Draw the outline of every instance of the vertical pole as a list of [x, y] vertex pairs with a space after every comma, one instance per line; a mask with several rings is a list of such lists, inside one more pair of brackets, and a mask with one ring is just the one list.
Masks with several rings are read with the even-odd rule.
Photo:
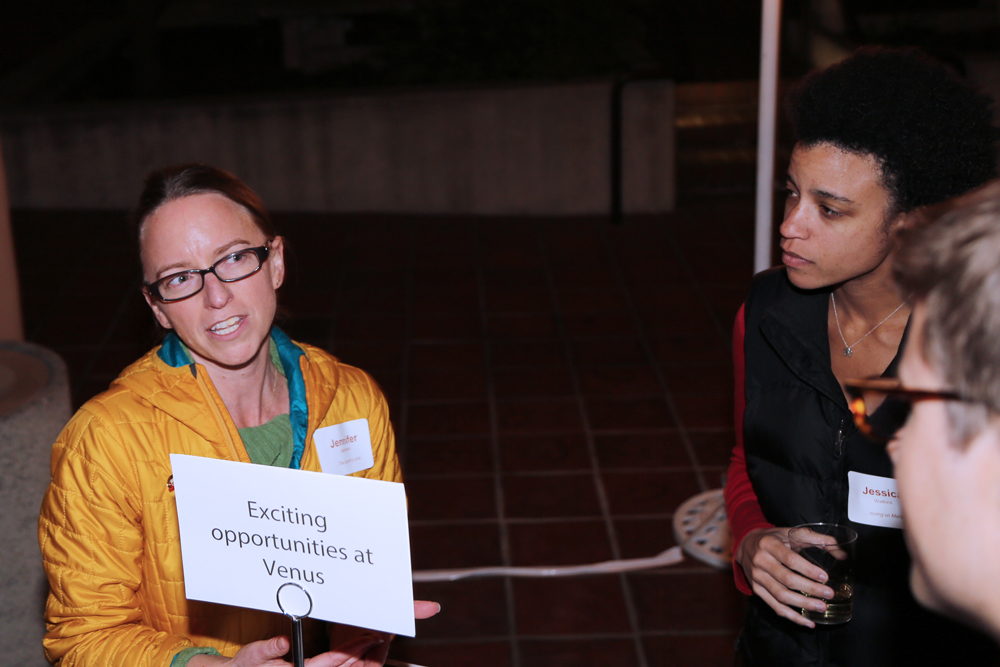
[[23, 323], [21, 311], [19, 285], [13, 234], [11, 226], [9, 201], [2, 156], [0, 154], [0, 340], [24, 341]]
[[773, 217], [773, 192], [778, 64], [780, 32], [781, 0], [762, 0], [762, 18], [758, 133], [758, 144], [754, 273], [759, 272], [771, 266], [771, 253]]

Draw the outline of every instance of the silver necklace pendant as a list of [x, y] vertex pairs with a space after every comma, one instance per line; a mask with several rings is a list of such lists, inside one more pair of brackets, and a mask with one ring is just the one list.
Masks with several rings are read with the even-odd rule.
[[853, 356], [852, 355], [852, 349], [849, 347], [844, 347], [843, 352], [844, 356], [849, 357]]

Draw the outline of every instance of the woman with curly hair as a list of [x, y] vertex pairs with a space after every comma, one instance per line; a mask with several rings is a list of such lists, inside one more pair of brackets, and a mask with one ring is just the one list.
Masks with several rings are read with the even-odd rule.
[[[897, 293], [891, 271], [896, 231], [911, 225], [919, 208], [965, 192], [994, 177], [996, 170], [995, 133], [988, 101], [939, 64], [914, 51], [865, 48], [838, 65], [810, 76], [790, 95], [790, 110], [797, 137], [787, 173], [787, 197], [780, 231], [783, 266], [758, 274], [737, 318], [734, 335], [737, 438], [726, 486], [726, 505], [733, 533], [735, 578], [740, 591], [751, 595], [739, 646], [747, 665], [904, 665], [981, 663], [996, 654], [986, 640], [917, 607], [907, 586], [909, 560], [899, 526], [871, 525], [847, 507], [855, 472], [892, 481], [892, 465], [884, 449], [864, 440], [852, 422], [843, 383], [850, 378], [894, 374], [910, 314], [908, 295]], [[826, 574], [789, 549], [789, 527], [816, 522], [846, 524], [858, 532], [852, 619], [841, 625], [816, 625], [805, 612], [824, 613], [835, 592], [826, 584]]]

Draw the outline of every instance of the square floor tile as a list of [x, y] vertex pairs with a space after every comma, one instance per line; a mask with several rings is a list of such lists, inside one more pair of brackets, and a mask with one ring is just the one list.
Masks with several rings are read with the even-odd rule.
[[[401, 377], [398, 371], [394, 369], [387, 370], [383, 369], [374, 369], [370, 373], [382, 391], [388, 402], [397, 409], [401, 394]], [[392, 413], [395, 415], [399, 413]]]
[[697, 459], [700, 465], [709, 466], [728, 467], [733, 449], [736, 443], [735, 435], [732, 430], [724, 430], [717, 432], [702, 432], [696, 430], [688, 432]]
[[704, 307], [692, 310], [673, 310], [669, 311], [653, 310], [646, 310], [641, 313], [641, 319], [645, 328], [652, 337], [673, 336], [684, 334], [719, 335], [718, 327], [710, 312]]
[[401, 313], [379, 314], [355, 313], [343, 312], [338, 314], [333, 334], [338, 341], [347, 340], [401, 339], [405, 332], [405, 315]]
[[486, 373], [482, 365], [474, 366], [421, 370], [412, 370], [409, 379], [409, 400], [461, 399], [486, 399]]
[[602, 562], [613, 558], [606, 525], [602, 520], [532, 523], [522, 523], [512, 522], [507, 526], [512, 562], [514, 566], [573, 565]]
[[676, 541], [673, 533], [672, 519], [656, 518], [632, 518], [628, 519], [616, 519], [614, 523], [620, 550], [623, 558], [646, 558], [654, 556], [676, 545]]
[[715, 332], [704, 335], [694, 335], [687, 333], [668, 335], [650, 335], [650, 342], [655, 357], [663, 366], [680, 365], [711, 364], [732, 364], [732, 355], [731, 340]]
[[456, 277], [450, 285], [444, 286], [440, 285], [426, 286], [418, 283], [414, 288], [412, 296], [414, 314], [438, 315], [448, 313], [459, 312], [471, 314], [479, 314], [479, 293], [476, 283], [476, 278], [474, 274], [469, 277], [463, 278]]
[[562, 344], [555, 340], [549, 341], [512, 342], [500, 341], [491, 344], [490, 351], [494, 368], [536, 366], [565, 366], [567, 362], [565, 350]]
[[445, 343], [429, 342], [413, 342], [410, 351], [410, 366], [416, 370], [433, 370], [463, 368], [482, 368], [485, 361], [485, 353], [484, 346], [480, 343], [469, 343], [449, 342]]
[[419, 639], [455, 638], [470, 641], [476, 638], [489, 638], [506, 637], [510, 631], [507, 618], [507, 606], [504, 580], [500, 578], [485, 578], [444, 582], [414, 583], [414, 599], [437, 601], [443, 607], [436, 616], [416, 622]]
[[369, 287], [344, 289], [341, 293], [339, 304], [340, 308], [349, 312], [360, 313], [383, 312], [401, 312], [405, 311], [407, 293], [404, 285], [401, 283], [391, 288], [373, 288]]
[[494, 391], [499, 399], [511, 398], [574, 396], [574, 390], [572, 378], [569, 370], [561, 365], [553, 367], [530, 367], [514, 369], [498, 369], [493, 372]]
[[499, 528], [495, 522], [487, 524], [471, 524], [413, 525], [409, 527], [412, 564], [413, 570], [430, 570], [498, 566], [503, 564], [501, 552]]
[[330, 336], [334, 326], [332, 318], [328, 316], [303, 316], [290, 318], [282, 322], [281, 328], [293, 340], [307, 343], [324, 349], [329, 347]]
[[636, 338], [622, 337], [600, 337], [598, 338], [580, 338], [573, 340], [571, 346], [574, 362], [579, 365], [639, 364], [644, 364], [650, 362], [640, 340]]
[[621, 515], [670, 514], [684, 501], [701, 491], [693, 472], [604, 472], [602, 476], [612, 514], [617, 516]]
[[582, 390], [585, 395], [608, 396], [618, 396], [662, 394], [663, 388], [657, 379], [654, 369], [647, 364], [640, 365], [614, 366], [581, 366], [578, 371]]
[[732, 428], [734, 416], [733, 395], [731, 391], [726, 393], [696, 394], [675, 394], [673, 398], [680, 414], [680, 418], [686, 427]]
[[419, 478], [411, 479], [406, 482], [406, 488], [410, 521], [477, 519], [496, 519], [497, 511], [493, 481], [486, 477], [470, 477], [466, 478]]
[[741, 628], [746, 597], [739, 593], [735, 587], [732, 570], [724, 571], [694, 572], [672, 572], [668, 570], [646, 573], [637, 573], [628, 575], [639, 616], [640, 627], [644, 630], [654, 630], [734, 632]]
[[570, 433], [572, 434], [529, 435], [500, 434], [500, 452], [502, 471], [507, 472], [576, 470], [591, 468], [591, 461], [583, 433]]
[[588, 398], [586, 402], [587, 412], [591, 427], [596, 430], [668, 428], [674, 426], [666, 400], [659, 397], [620, 399]]
[[[502, 641], [491, 641], [487, 642], [475, 641], [450, 642], [444, 643], [424, 642], [399, 636], [394, 642], [389, 657], [396, 660], [431, 667], [441, 666], [508, 667], [512, 665], [510, 651], [510, 643]], [[423, 634], [420, 630], [422, 621], [418, 621], [418, 632], [422, 638]]]
[[662, 371], [669, 387], [674, 393], [688, 393], [711, 392], [718, 393], [732, 391], [734, 379], [732, 364], [700, 364], [688, 366], [663, 366]]
[[559, 310], [565, 314], [608, 313], [616, 312], [621, 313], [623, 317], [628, 317], [628, 304], [621, 290], [614, 287], [599, 287], [601, 288], [577, 289], [561, 289], [558, 293]]
[[338, 303], [338, 292], [335, 285], [323, 286], [311, 283], [309, 286], [289, 284], [283, 287], [279, 295], [279, 305], [285, 310], [295, 316], [307, 317], [312, 316], [331, 316], [337, 311]]
[[522, 636], [543, 635], [624, 633], [630, 630], [619, 576], [610, 575], [597, 576], [529, 579], [515, 579], [513, 583], [518, 635]]
[[645, 636], [643, 640], [649, 667], [733, 667], [735, 658], [735, 645], [738, 633], [731, 633], [689, 635]]
[[445, 439], [427, 438], [411, 438], [403, 472], [405, 476], [450, 473], [488, 474], [493, 472], [492, 449], [489, 438], [482, 436], [467, 436]]
[[487, 325], [489, 337], [498, 338], [542, 338], [555, 336], [558, 330], [554, 315], [546, 313], [499, 313], [488, 315]]
[[409, 410], [409, 437], [446, 435], [476, 435], [490, 433], [490, 425], [486, 402], [458, 402], [456, 403], [430, 404], [411, 404]]
[[604, 263], [594, 266], [585, 266], [576, 261], [569, 261], [562, 263], [553, 263], [552, 270], [552, 278], [555, 285], [560, 289], [566, 289], [579, 288], [583, 286], [594, 286], [601, 287], [616, 284], [616, 276], [609, 266]]
[[505, 476], [503, 482], [505, 510], [505, 515], [509, 518], [591, 517], [600, 516], [600, 508], [593, 476], [588, 474], [538, 475]]
[[482, 329], [481, 318], [477, 312], [469, 310], [469, 312], [453, 313], [433, 313], [421, 312], [412, 316], [411, 329], [411, 335], [413, 339], [423, 342], [427, 339], [476, 339], [482, 336]]
[[399, 368], [403, 360], [403, 340], [381, 340], [372, 342], [358, 341], [338, 341], [333, 350], [333, 355], [345, 363], [365, 370], [373, 368]]
[[638, 332], [635, 324], [630, 316], [624, 315], [620, 312], [609, 312], [607, 313], [570, 314], [563, 315], [563, 319], [566, 333], [571, 336], [613, 336], [634, 337]]
[[639, 664], [637, 659], [634, 642], [630, 639], [573, 637], [568, 639], [556, 640], [524, 640], [520, 642], [522, 667], [577, 667], [595, 665], [622, 667], [631, 667]]
[[606, 471], [621, 468], [646, 469], [668, 467], [692, 467], [692, 462], [681, 438], [677, 431], [651, 434], [634, 434], [612, 435], [599, 434], [595, 436], [595, 445], [602, 470]]
[[513, 288], [509, 287], [489, 287], [486, 292], [486, 308], [488, 313], [516, 313], [520, 312], [549, 313], [553, 311], [553, 306], [550, 294], [543, 284], [536, 287]]
[[477, 294], [477, 273], [474, 269], [470, 269], [454, 266], [449, 262], [431, 266], [423, 266], [413, 269], [412, 276], [415, 297], [426, 294], [433, 294], [459, 292], [468, 292], [472, 294]]
[[548, 399], [526, 399], [497, 401], [497, 414], [499, 427], [502, 433], [542, 433], [556, 431], [567, 431], [582, 430], [582, 421], [579, 408], [575, 399], [546, 398]]

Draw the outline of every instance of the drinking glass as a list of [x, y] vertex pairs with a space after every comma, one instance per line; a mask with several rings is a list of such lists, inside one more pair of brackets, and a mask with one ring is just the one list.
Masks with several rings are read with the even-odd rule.
[[834, 597], [827, 601], [827, 611], [821, 612], [805, 609], [800, 610], [802, 615], [818, 624], [830, 625], [844, 623], [852, 618], [853, 591], [854, 585], [853, 574], [857, 533], [849, 527], [831, 523], [811, 523], [794, 527], [789, 531], [790, 548], [828, 573], [826, 585], [833, 589]]

